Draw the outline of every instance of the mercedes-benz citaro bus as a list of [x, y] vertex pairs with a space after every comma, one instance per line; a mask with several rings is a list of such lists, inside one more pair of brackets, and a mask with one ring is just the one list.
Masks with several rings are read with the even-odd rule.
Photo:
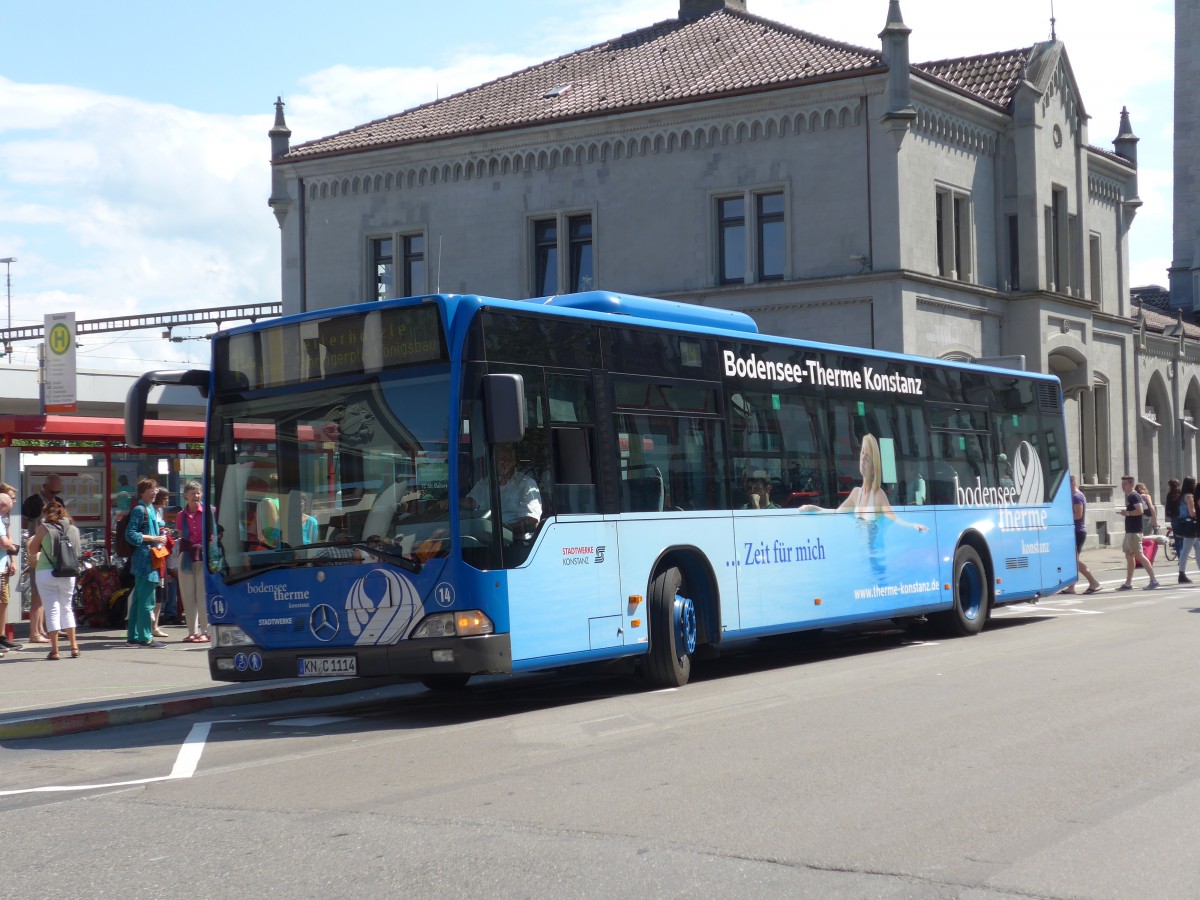
[[1061, 387], [1051, 376], [761, 335], [751, 317], [735, 312], [605, 291], [514, 301], [467, 295], [435, 295], [322, 310], [230, 329], [214, 336], [211, 371], [149, 372], [134, 383], [127, 401], [127, 442], [139, 445], [149, 389], [156, 384], [193, 384], [208, 395], [205, 471], [207, 609], [214, 637], [208, 654], [212, 678], [233, 681], [338, 675], [415, 678], [433, 687], [462, 687], [475, 674], [522, 672], [629, 658], [653, 686], [682, 686], [695, 659], [735, 640], [875, 620], [924, 616], [948, 635], [976, 635], [996, 605], [1033, 600], [1062, 589], [1077, 579]]

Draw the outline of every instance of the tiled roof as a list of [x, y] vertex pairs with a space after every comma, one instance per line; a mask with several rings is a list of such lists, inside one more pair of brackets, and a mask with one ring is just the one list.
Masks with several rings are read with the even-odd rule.
[[[690, 21], [671, 19], [515, 73], [474, 88], [338, 134], [292, 147], [287, 159], [307, 158], [426, 140], [620, 112], [637, 108], [676, 103], [865, 72], [882, 65], [880, 52], [833, 41], [746, 13], [724, 10]], [[568, 87], [556, 97], [547, 94], [562, 87]]]
[[1092, 152], [1110, 160], [1131, 168], [1135, 167], [1131, 161], [1119, 155], [1112, 150], [1088, 144], [1087, 149]]
[[[1178, 336], [1178, 331], [1174, 330], [1180, 326], [1180, 320], [1177, 312], [1169, 315], [1147, 306], [1140, 307], [1141, 316], [1145, 319], [1146, 331], [1174, 336]], [[1184, 336], [1191, 339], [1200, 339], [1200, 326], [1187, 321], [1182, 321], [1182, 328]]]
[[1141, 306], [1161, 310], [1167, 312], [1171, 311], [1169, 300], [1169, 290], [1159, 285], [1150, 285], [1131, 288], [1130, 292], [1132, 301]]
[[[609, 114], [854, 75], [883, 67], [881, 52], [834, 41], [760, 17], [726, 8], [693, 20], [670, 19], [520, 71], [442, 99], [337, 134], [291, 147], [286, 159], [293, 160], [351, 153], [363, 150]], [[914, 70], [1005, 109], [1024, 73], [1032, 47], [998, 53], [918, 64]]]
[[1002, 108], [1008, 107], [1022, 78], [1033, 47], [1020, 49], [969, 57], [957, 58], [917, 64], [914, 68], [957, 87]]

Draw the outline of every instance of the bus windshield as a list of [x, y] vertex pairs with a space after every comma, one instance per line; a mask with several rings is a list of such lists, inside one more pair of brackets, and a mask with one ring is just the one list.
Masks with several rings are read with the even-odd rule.
[[448, 370], [442, 367], [389, 373], [347, 386], [308, 388], [268, 396], [240, 395], [215, 397], [210, 435], [209, 508], [214, 510], [220, 556], [210, 567], [232, 579], [280, 565], [331, 565], [381, 559], [414, 565], [448, 553], [448, 486], [447, 441], [450, 391]]

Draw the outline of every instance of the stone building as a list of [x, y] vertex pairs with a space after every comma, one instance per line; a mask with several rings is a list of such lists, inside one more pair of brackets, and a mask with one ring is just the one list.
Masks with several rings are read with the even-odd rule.
[[744, 0], [681, 0], [677, 17], [345, 132], [295, 146], [277, 103], [270, 203], [281, 227], [283, 307], [287, 313], [438, 290], [519, 298], [596, 287], [742, 310], [764, 331], [944, 358], [1005, 360], [1061, 376], [1068, 401], [1071, 464], [1095, 504], [1093, 530], [1109, 526], [1116, 479], [1127, 470], [1156, 485], [1160, 474], [1136, 461], [1158, 452], [1166, 425], [1150, 422], [1146, 407], [1180, 384], [1139, 377], [1138, 354], [1154, 343], [1131, 315], [1127, 234], [1139, 205], [1135, 137], [1124, 113], [1110, 151], [1091, 144], [1087, 111], [1064, 44], [1055, 38], [989, 54], [913, 64], [899, 2], [880, 3], [880, 47], [855, 47], [754, 16]]

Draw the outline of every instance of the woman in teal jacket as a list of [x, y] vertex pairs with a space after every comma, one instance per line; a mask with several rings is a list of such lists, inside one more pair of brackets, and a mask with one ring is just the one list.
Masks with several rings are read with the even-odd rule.
[[138, 504], [131, 510], [125, 537], [134, 549], [131, 561], [131, 572], [135, 579], [130, 602], [127, 630], [127, 643], [156, 648], [166, 647], [163, 643], [154, 641], [152, 636], [153, 616], [157, 587], [162, 579], [155, 567], [150, 548], [165, 543], [165, 536], [160, 535], [157, 517], [153, 508], [153, 501], [159, 486], [154, 479], [144, 478], [137, 483]]

